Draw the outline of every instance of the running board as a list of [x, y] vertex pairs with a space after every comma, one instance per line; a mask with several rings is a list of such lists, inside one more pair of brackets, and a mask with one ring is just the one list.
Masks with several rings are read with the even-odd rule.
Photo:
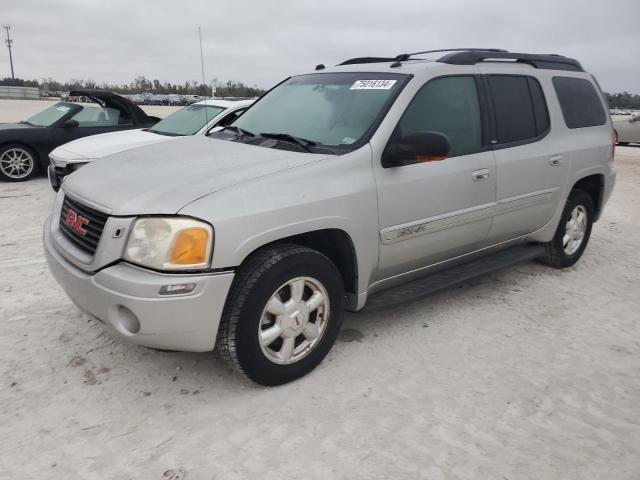
[[434, 273], [399, 286], [388, 289], [374, 295], [368, 299], [363, 311], [381, 310], [412, 302], [435, 292], [514, 266], [518, 264], [538, 258], [544, 255], [545, 249], [543, 245], [537, 244], [531, 244], [510, 248], [445, 270]]

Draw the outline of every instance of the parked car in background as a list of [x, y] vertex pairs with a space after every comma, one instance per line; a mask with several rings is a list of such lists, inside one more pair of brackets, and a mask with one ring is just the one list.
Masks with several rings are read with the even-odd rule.
[[[264, 385], [280, 385], [310, 372], [327, 355], [341, 328], [343, 309], [405, 307], [408, 302], [438, 289], [535, 258], [554, 268], [568, 268], [580, 259], [613, 188], [614, 133], [603, 95], [593, 77], [575, 60], [560, 56], [513, 53], [502, 50], [471, 50], [358, 58], [285, 80], [261, 98], [232, 124], [218, 131], [126, 151], [83, 168], [64, 181], [44, 230], [44, 243], [49, 269], [77, 306], [127, 341], [168, 350], [211, 351], [215, 346], [237, 371]], [[422, 59], [430, 53], [438, 56], [432, 61]]]
[[630, 143], [640, 143], [640, 113], [633, 113], [630, 117], [613, 120], [613, 124], [617, 137], [618, 144], [622, 145], [626, 145]]
[[228, 125], [237, 119], [255, 100], [238, 101], [210, 100], [183, 107], [165, 118], [150, 128], [131, 130], [124, 132], [115, 132], [94, 136], [89, 139], [79, 139], [58, 147], [49, 154], [50, 162], [48, 173], [52, 188], [57, 191], [65, 177], [79, 168], [94, 160], [116, 153], [150, 144], [165, 142], [177, 137], [200, 134], [204, 134], [214, 127]]
[[92, 90], [78, 90], [70, 92], [71, 97], [84, 97], [96, 103], [87, 105], [68, 102], [59, 102], [31, 117], [18, 123], [0, 124], [0, 179], [15, 182], [30, 179], [39, 169], [46, 170], [49, 162], [48, 155], [56, 146], [87, 136], [108, 132], [151, 127], [160, 120], [156, 117], [148, 116], [140, 108], [124, 98], [111, 92]]

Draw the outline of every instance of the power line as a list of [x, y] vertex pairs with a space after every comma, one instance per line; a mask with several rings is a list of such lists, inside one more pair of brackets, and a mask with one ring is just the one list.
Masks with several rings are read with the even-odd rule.
[[12, 57], [12, 49], [11, 51], [13, 41], [10, 37], [10, 32], [11, 26], [9, 25], [3, 25], [3, 27], [6, 31], [6, 38], [5, 42], [9, 50], [10, 61], [11, 69], [11, 73], [12, 79], [15, 79], [13, 64]]

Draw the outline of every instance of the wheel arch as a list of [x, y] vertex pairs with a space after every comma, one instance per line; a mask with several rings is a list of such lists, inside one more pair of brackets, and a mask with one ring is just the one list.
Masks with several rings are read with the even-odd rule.
[[243, 258], [242, 263], [258, 250], [270, 246], [280, 244], [294, 244], [307, 247], [317, 251], [328, 257], [336, 266], [340, 272], [343, 278], [345, 289], [348, 294], [357, 294], [358, 290], [358, 263], [356, 250], [351, 236], [345, 231], [338, 228], [325, 228], [327, 229], [314, 230], [283, 237], [276, 239], [256, 247]]
[[605, 178], [603, 174], [595, 173], [578, 179], [572, 186], [571, 190], [580, 190], [584, 191], [591, 196], [595, 209], [594, 222], [599, 219], [602, 211], [603, 201], [604, 196]]

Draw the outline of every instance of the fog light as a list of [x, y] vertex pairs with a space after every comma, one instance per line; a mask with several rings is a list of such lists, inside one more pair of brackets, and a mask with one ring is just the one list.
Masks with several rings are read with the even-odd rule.
[[195, 283], [186, 283], [188, 284], [183, 284], [165, 285], [160, 288], [159, 293], [161, 295], [173, 295], [186, 294], [190, 293], [195, 289], [196, 285]]

